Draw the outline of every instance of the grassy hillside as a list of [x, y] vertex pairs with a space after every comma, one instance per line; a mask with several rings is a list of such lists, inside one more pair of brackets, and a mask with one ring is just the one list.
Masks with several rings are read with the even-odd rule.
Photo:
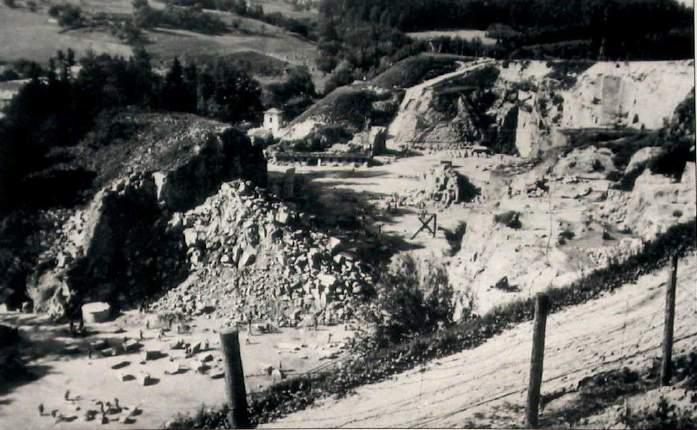
[[378, 86], [389, 89], [394, 87], [405, 88], [413, 86], [440, 75], [455, 71], [458, 66], [458, 62], [463, 62], [471, 60], [471, 58], [444, 54], [420, 54], [420, 55], [409, 57], [396, 63], [387, 70], [373, 79], [371, 83]]
[[[190, 31], [171, 29], [156, 29], [145, 31], [146, 47], [156, 60], [169, 61], [175, 56], [196, 58], [200, 56], [214, 57], [249, 51], [265, 54], [293, 64], [313, 64], [316, 57], [315, 45], [278, 27], [257, 20], [223, 12], [208, 11], [228, 24], [229, 31], [221, 35], [208, 35]], [[22, 3], [18, 1], [19, 7], [12, 9], [0, 3], [0, 40], [4, 41], [0, 49], [0, 61], [9, 62], [23, 58], [44, 64], [59, 49], [73, 48], [80, 57], [88, 48], [98, 53], [107, 53], [129, 56], [132, 48], [108, 34], [106, 29], [99, 28], [71, 30], [62, 29], [57, 23], [49, 21], [48, 5], [67, 3], [62, 1], [52, 1], [32, 12]], [[67, 2], [79, 5], [85, 14], [103, 13], [121, 15], [132, 14], [131, 0], [108, 1], [104, 0], [71, 0]], [[162, 2], [150, 1], [151, 8], [159, 9], [163, 7]], [[258, 63], [258, 57], [252, 60]]]
[[88, 49], [100, 53], [106, 53], [127, 56], [131, 54], [131, 48], [112, 36], [102, 32], [84, 29], [65, 31], [56, 23], [49, 22], [49, 17], [45, 12], [35, 13], [25, 9], [11, 9], [0, 3], [0, 58], [1, 62], [11, 62], [21, 58], [44, 63], [59, 50], [66, 50], [71, 47], [81, 57]]
[[299, 19], [318, 19], [318, 10], [315, 8], [298, 10], [291, 3], [286, 0], [262, 0], [259, 2], [262, 6], [265, 14], [280, 13], [290, 18]]

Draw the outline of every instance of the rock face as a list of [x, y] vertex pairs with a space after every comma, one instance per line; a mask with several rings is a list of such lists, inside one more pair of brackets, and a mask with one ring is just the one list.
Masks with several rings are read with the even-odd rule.
[[252, 146], [248, 138], [240, 132], [219, 123], [187, 117], [165, 117], [157, 124], [164, 127], [161, 135], [157, 127], [137, 137], [141, 142], [131, 159], [125, 160], [119, 171], [111, 172], [111, 180], [96, 194], [86, 208], [76, 209], [68, 214], [52, 233], [55, 239], [47, 245], [27, 286], [27, 290], [38, 312], [48, 311], [55, 316], [77, 312], [74, 305], [90, 300], [104, 301], [113, 304], [137, 303], [149, 294], [177, 285], [187, 277], [188, 270], [185, 238], [182, 224], [171, 214], [197, 206], [217, 189], [222, 182], [241, 177], [261, 185], [266, 184], [266, 164], [260, 149]]
[[481, 61], [466, 64], [457, 71], [445, 74], [407, 89], [397, 114], [389, 129], [388, 145], [433, 149], [459, 147], [469, 145], [486, 145], [496, 152], [517, 153], [524, 157], [536, 157], [551, 148], [565, 143], [563, 132], [572, 129], [659, 129], [693, 88], [694, 61], [631, 62], [627, 63], [605, 62], [590, 63], [527, 61]]
[[372, 280], [365, 267], [348, 253], [341, 257], [342, 248], [340, 240], [314, 231], [303, 223], [296, 211], [282, 202], [273, 200], [263, 191], [244, 181], [232, 181], [221, 185], [219, 192], [209, 198], [201, 205], [172, 217], [181, 221], [188, 260], [189, 279], [171, 290], [155, 304], [157, 310], [191, 315], [209, 312], [232, 321], [244, 321], [250, 318], [267, 320], [282, 326], [295, 325], [307, 315], [319, 314], [319, 320], [327, 323], [345, 320], [352, 316], [353, 299], [367, 292]]

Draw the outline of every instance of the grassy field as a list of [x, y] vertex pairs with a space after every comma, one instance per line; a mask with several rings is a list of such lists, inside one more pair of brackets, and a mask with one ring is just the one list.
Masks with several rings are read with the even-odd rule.
[[[183, 30], [157, 29], [145, 32], [149, 42], [146, 47], [157, 63], [166, 64], [175, 56], [196, 61], [201, 59], [232, 56], [247, 60], [251, 66], [250, 71], [265, 79], [279, 74], [279, 69], [284, 69], [286, 64], [307, 65], [311, 72], [316, 86], [321, 89], [325, 79], [322, 73], [314, 69], [317, 52], [315, 44], [289, 33], [283, 29], [257, 20], [230, 13], [211, 11], [230, 26], [230, 32], [220, 35], [207, 35]], [[100, 12], [119, 14], [128, 14], [132, 13], [131, 0], [51, 0], [43, 4], [37, 12], [31, 12], [25, 7], [11, 9], [0, 3], [0, 62], [9, 62], [22, 58], [44, 63], [60, 49], [72, 48], [80, 56], [90, 49], [96, 52], [128, 56], [132, 48], [103, 31], [86, 29], [65, 31], [57, 24], [49, 20], [47, 4], [68, 2], [79, 5], [86, 12], [92, 14]], [[282, 0], [268, 0], [269, 7], [268, 12], [279, 11], [292, 15], [292, 6]], [[163, 7], [163, 3], [150, 0], [151, 7]]]
[[263, 9], [266, 14], [278, 12], [288, 17], [296, 19], [316, 19], [318, 16], [318, 11], [315, 7], [309, 10], [296, 10], [293, 5], [285, 0], [262, 0], [261, 2]]

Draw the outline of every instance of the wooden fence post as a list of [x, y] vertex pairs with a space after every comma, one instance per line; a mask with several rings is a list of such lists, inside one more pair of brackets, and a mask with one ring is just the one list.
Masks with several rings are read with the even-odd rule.
[[247, 428], [251, 427], [250, 423], [243, 369], [240, 352], [239, 336], [237, 328], [229, 328], [221, 331], [220, 334], [221, 346], [224, 358], [225, 374], [225, 388], [230, 410], [228, 417], [228, 421], [233, 428]]
[[672, 375], [672, 354], [674, 326], [676, 291], [678, 260], [678, 255], [677, 253], [672, 257], [668, 283], [666, 290], [664, 332], [662, 350], [663, 353], [660, 380], [661, 386], [669, 386]]
[[437, 214], [434, 213], [433, 218], [433, 230], [432, 234], [434, 238], [436, 237], [437, 225]]
[[535, 319], [533, 325], [533, 341], [527, 398], [526, 413], [526, 426], [530, 428], [536, 428], [538, 424], [538, 420], [541, 386], [543, 370], [544, 347], [545, 343], [546, 320], [549, 307], [549, 299], [547, 295], [543, 293], [536, 294], [535, 309]]

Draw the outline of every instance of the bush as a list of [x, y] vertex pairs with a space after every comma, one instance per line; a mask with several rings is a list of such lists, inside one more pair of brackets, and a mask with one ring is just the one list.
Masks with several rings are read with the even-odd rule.
[[21, 77], [14, 69], [8, 68], [1, 72], [0, 73], [0, 81], [8, 81], [20, 79]]
[[570, 230], [566, 229], [559, 233], [558, 240], [559, 244], [562, 245], [566, 243], [566, 241], [571, 240], [575, 237], [575, 233]]
[[[578, 76], [593, 65], [594, 61], [551, 61], [546, 64], [552, 69], [548, 76], [550, 79], [554, 79], [560, 82], [560, 87], [563, 89], [571, 89], [576, 83]], [[562, 101], [556, 100], [554, 104], [559, 104], [563, 102], [563, 98], [559, 97]]]
[[81, 26], [83, 21], [82, 12], [81, 7], [69, 4], [64, 4], [62, 5], [52, 5], [48, 11], [50, 16], [55, 17], [61, 27], [65, 27], [72, 28]]
[[409, 255], [399, 255], [392, 259], [386, 273], [378, 286], [378, 294], [375, 311], [372, 316], [377, 325], [374, 339], [379, 347], [400, 342], [416, 334], [433, 332], [440, 325], [448, 325], [452, 323], [453, 313], [453, 291], [449, 283], [447, 272], [443, 266], [433, 261], [422, 259], [418, 260]]
[[636, 412], [629, 410], [621, 416], [621, 421], [629, 428], [637, 428], [650, 430], [669, 429], [688, 429], [697, 428], [697, 419], [692, 416], [692, 411], [678, 408], [677, 406], [668, 401], [665, 397], [661, 396], [655, 408], [647, 407], [641, 409]]
[[494, 216], [494, 221], [497, 223], [502, 224], [510, 228], [514, 229], [518, 229], [522, 227], [522, 224], [520, 220], [520, 213], [516, 211], [507, 211]]

